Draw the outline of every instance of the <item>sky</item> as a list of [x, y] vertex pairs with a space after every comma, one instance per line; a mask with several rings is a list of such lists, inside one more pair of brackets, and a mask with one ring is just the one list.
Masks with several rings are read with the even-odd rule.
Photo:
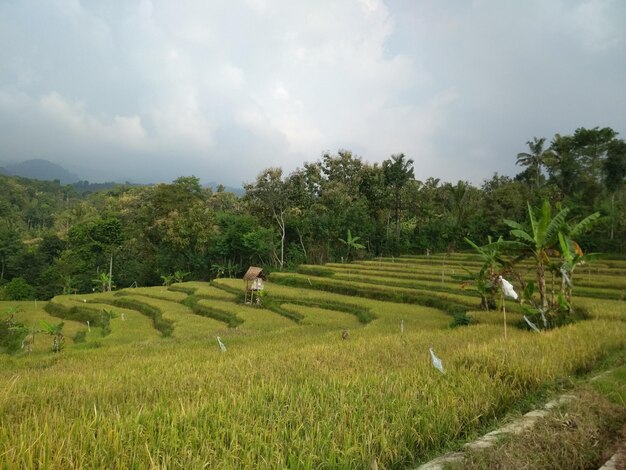
[[252, 181], [265, 168], [279, 166], [287, 173], [344, 148], [370, 163], [380, 162], [399, 152], [412, 159], [417, 180], [433, 177], [452, 182], [462, 180], [477, 184], [497, 173], [513, 176], [522, 170], [514, 165], [517, 153], [527, 151], [527, 140], [573, 133], [578, 127], [611, 127], [626, 139], [626, 3], [622, 0], [448, 0], [63, 0], [0, 0], [0, 162], [16, 162], [36, 158], [48, 159], [91, 181], [124, 180], [144, 183], [164, 181], [190, 175], [232, 186]]

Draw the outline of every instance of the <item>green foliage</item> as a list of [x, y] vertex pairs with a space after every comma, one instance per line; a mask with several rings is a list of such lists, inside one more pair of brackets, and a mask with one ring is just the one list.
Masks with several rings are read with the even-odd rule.
[[64, 336], [62, 332], [64, 325], [64, 321], [57, 324], [52, 324], [42, 320], [40, 321], [41, 331], [46, 334], [52, 336], [52, 346], [51, 348], [52, 352], [57, 353], [61, 352], [64, 347], [65, 343]]
[[297, 268], [297, 272], [300, 274], [321, 277], [331, 277], [336, 273], [331, 269], [327, 268], [323, 266], [307, 265], [299, 265]]
[[100, 315], [100, 319], [99, 323], [101, 328], [101, 336], [106, 336], [110, 334], [112, 330], [111, 329], [110, 321], [117, 316], [113, 310], [103, 309]]
[[28, 333], [28, 330], [24, 324], [15, 319], [15, 315], [22, 310], [18, 307], [8, 307], [0, 318], [0, 350], [11, 354], [20, 350], [22, 346], [22, 342]]
[[182, 283], [186, 277], [190, 274], [192, 273], [188, 272], [184, 272], [180, 270], [176, 270], [173, 275], [174, 277], [174, 281], [177, 283]]
[[50, 315], [69, 320], [77, 321], [83, 323], [89, 321], [92, 326], [100, 326], [101, 318], [99, 310], [83, 306], [73, 306], [69, 307], [51, 300], [45, 304], [44, 309]]
[[84, 343], [86, 342], [87, 330], [81, 329], [83, 330], [78, 330], [72, 338], [74, 343]]
[[24, 279], [20, 277], [14, 278], [2, 288], [3, 292], [4, 299], [13, 301], [26, 300], [34, 299], [35, 295], [35, 289]]

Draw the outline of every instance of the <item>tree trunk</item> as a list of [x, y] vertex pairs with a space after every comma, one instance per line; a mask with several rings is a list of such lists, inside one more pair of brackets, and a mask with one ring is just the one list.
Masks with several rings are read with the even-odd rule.
[[548, 304], [547, 299], [546, 292], [545, 269], [542, 261], [539, 261], [537, 268], [537, 283], [539, 291], [541, 305], [543, 310], [547, 309]]
[[399, 189], [396, 194], [395, 209], [396, 234], [396, 241], [398, 241], [400, 237], [400, 224], [399, 226], [400, 220], [400, 194]]
[[615, 192], [613, 192], [611, 196], [611, 215], [610, 236], [610, 240], [614, 240], [614, 231], [615, 215], [614, 210]]
[[299, 239], [301, 246], [302, 247], [306, 262], [308, 263], [308, 255], [304, 244], [302, 235], [300, 230], [298, 228], [297, 230], [297, 234], [298, 232]]
[[273, 210], [273, 214], [279, 226], [281, 233], [281, 250], [279, 262], [280, 270], [282, 270], [284, 265], [284, 246], [286, 234], [284, 218], [284, 210], [281, 210], [279, 215], [274, 208]]
[[111, 292], [112, 290], [112, 278], [113, 258], [113, 254], [111, 251], [110, 260], [109, 272], [108, 285], [108, 291]]

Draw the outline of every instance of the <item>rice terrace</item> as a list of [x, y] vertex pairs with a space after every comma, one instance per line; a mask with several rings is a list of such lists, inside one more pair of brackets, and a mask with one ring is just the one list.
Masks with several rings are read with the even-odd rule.
[[[505, 298], [507, 335], [505, 339], [501, 304], [491, 311], [478, 311], [479, 293], [458, 279], [464, 272], [482, 266], [480, 256], [469, 253], [392, 257], [320, 266], [301, 265], [296, 272], [271, 272], [257, 301], [245, 303], [242, 279], [218, 278], [210, 282], [180, 282], [160, 287], [132, 288], [89, 294], [58, 295], [49, 302], [1, 302], [27, 329], [39, 324], [56, 325], [62, 318], [64, 346], [59, 354], [50, 353], [53, 334], [35, 334], [31, 352], [0, 358], [0, 460], [3, 468], [373, 468], [411, 468], [499, 426], [509, 415], [527, 411], [553, 394], [570, 388], [600, 365], [612, 371], [594, 384], [595, 400], [607, 396], [622, 408], [612, 419], [624, 423], [624, 374], [626, 261], [604, 259], [579, 270], [574, 303], [588, 311], [586, 320], [537, 333], [526, 326], [520, 304]], [[433, 366], [430, 348], [443, 365], [441, 372]], [[619, 375], [622, 388], [614, 386]]]

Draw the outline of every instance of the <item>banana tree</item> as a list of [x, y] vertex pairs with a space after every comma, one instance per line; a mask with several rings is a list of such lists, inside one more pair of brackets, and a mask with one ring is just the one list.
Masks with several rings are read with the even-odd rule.
[[61, 322], [55, 325], [49, 323], [41, 319], [40, 323], [42, 330], [42, 332], [52, 336], [53, 340], [52, 351], [55, 352], [60, 352], [63, 348], [65, 340], [62, 331], [65, 322]]
[[573, 238], [576, 237], [588, 229], [600, 216], [599, 212], [595, 212], [572, 226], [569, 224], [565, 224], [564, 231], [558, 233], [560, 251], [562, 263], [559, 269], [561, 276], [561, 294], [566, 300], [570, 309], [571, 307], [574, 272], [577, 266], [599, 259], [603, 255], [595, 253], [584, 254], [581, 248]]
[[558, 234], [564, 226], [566, 217], [569, 212], [569, 208], [563, 208], [553, 217], [549, 202], [544, 200], [539, 208], [535, 210], [528, 204], [530, 227], [525, 227], [517, 222], [507, 219], [503, 220], [511, 229], [510, 234], [517, 239], [518, 245], [512, 247], [521, 251], [521, 256], [534, 258], [536, 272], [536, 282], [539, 293], [541, 310], [548, 310], [548, 299], [546, 293], [546, 267], [550, 262], [551, 251], [558, 242]]
[[185, 280], [183, 279], [191, 273], [189, 272], [184, 272], [180, 270], [177, 270], [173, 275], [176, 283], [181, 283]]
[[92, 279], [92, 282], [97, 285], [100, 286], [101, 292], [105, 292], [110, 291], [112, 287], [116, 287], [112, 283], [112, 278], [110, 274], [102, 272], [98, 274], [97, 278]]
[[350, 228], [347, 231], [347, 236], [345, 240], [340, 238], [338, 240], [343, 244], [347, 246], [347, 250], [346, 259], [349, 260], [350, 253], [351, 249], [356, 250], [363, 249], [366, 247], [362, 244], [358, 243], [361, 237], [357, 236], [352, 236]]
[[496, 281], [498, 275], [507, 263], [503, 257], [502, 246], [502, 237], [499, 237], [495, 243], [489, 235], [487, 244], [483, 246], [479, 246], [471, 240], [465, 237], [465, 241], [476, 251], [483, 264], [477, 274], [465, 269], [468, 275], [455, 275], [454, 278], [465, 281], [473, 282], [476, 290], [479, 294], [481, 298], [481, 308], [485, 310], [496, 307], [496, 296], [498, 289]]

